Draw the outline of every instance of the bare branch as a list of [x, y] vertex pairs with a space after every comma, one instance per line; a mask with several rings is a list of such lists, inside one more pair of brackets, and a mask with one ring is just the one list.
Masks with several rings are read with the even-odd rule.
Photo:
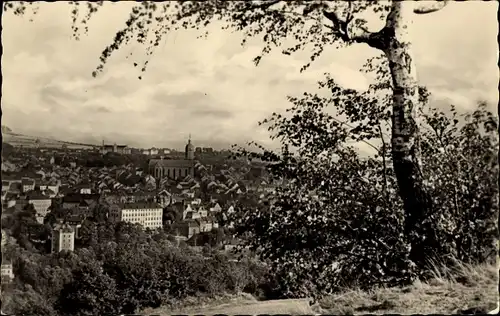
[[426, 14], [438, 11], [442, 9], [448, 4], [449, 0], [439, 0], [437, 1], [424, 1], [416, 3], [415, 4], [414, 13], [419, 14]]

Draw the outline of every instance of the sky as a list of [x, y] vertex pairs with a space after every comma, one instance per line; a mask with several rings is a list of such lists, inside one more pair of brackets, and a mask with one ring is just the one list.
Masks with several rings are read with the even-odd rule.
[[[241, 47], [241, 34], [221, 30], [215, 25], [206, 39], [196, 39], [200, 32], [188, 31], [172, 32], [166, 37], [150, 60], [147, 72], [138, 80], [140, 71], [132, 65], [134, 60], [125, 58], [130, 52], [140, 57], [145, 48], [135, 43], [112, 56], [102, 74], [96, 78], [91, 77], [101, 52], [124, 24], [132, 3], [108, 3], [89, 21], [89, 33], [78, 42], [71, 38], [70, 7], [65, 3], [39, 2], [39, 10], [31, 23], [29, 16], [19, 17], [9, 13], [2, 16], [2, 124], [17, 132], [66, 140], [98, 144], [102, 142], [125, 144], [135, 147], [154, 147], [182, 148], [190, 133], [195, 146], [227, 147], [232, 144], [253, 140], [272, 147], [267, 131], [256, 123], [276, 111], [283, 111], [290, 106], [285, 97], [314, 90], [323, 73], [329, 72], [345, 87], [364, 90], [369, 82], [359, 70], [367, 58], [379, 53], [362, 43], [343, 49], [329, 49], [303, 73], [298, 72], [308, 60], [307, 54], [284, 56], [277, 50], [265, 57], [257, 68], [251, 60], [261, 51], [262, 45], [257, 39]], [[486, 100], [494, 110], [498, 101], [497, 2], [471, 1], [451, 4], [441, 11], [426, 15], [415, 15], [414, 46], [420, 82], [430, 90], [434, 104], [454, 104], [463, 109], [471, 108], [480, 100]]]

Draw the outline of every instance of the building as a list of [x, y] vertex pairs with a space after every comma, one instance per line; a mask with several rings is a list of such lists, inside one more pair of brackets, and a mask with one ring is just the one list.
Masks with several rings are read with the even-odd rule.
[[190, 219], [192, 220], [188, 220], [181, 222], [175, 223], [174, 226], [174, 230], [176, 231], [177, 235], [180, 235], [188, 239], [195, 235], [200, 233], [200, 224], [196, 220]]
[[1, 245], [2, 247], [6, 245], [7, 243], [8, 236], [7, 235], [6, 230], [5, 232], [2, 228], [1, 233], [2, 234]]
[[148, 165], [149, 173], [153, 175], [157, 180], [162, 179], [166, 177], [172, 179], [179, 179], [188, 176], [194, 177], [194, 147], [191, 143], [191, 139], [189, 137], [188, 143], [185, 148], [185, 159], [151, 159]]
[[81, 209], [82, 211], [86, 211], [90, 210], [95, 207], [98, 203], [100, 196], [99, 194], [92, 194], [72, 193], [68, 193], [63, 197], [62, 202], [63, 209]]
[[17, 210], [25, 210], [27, 207], [29, 203], [27, 199], [19, 197], [20, 198], [17, 198], [14, 205]]
[[92, 188], [90, 184], [86, 183], [82, 183], [76, 186], [75, 186], [80, 194], [92, 194]]
[[22, 178], [21, 182], [22, 190], [23, 192], [27, 192], [31, 191], [35, 189], [35, 182], [33, 179], [27, 178]]
[[153, 148], [143, 150], [143, 154], [146, 155], [157, 155], [159, 154], [159, 150], [158, 149], [153, 147]]
[[214, 203], [216, 204], [211, 207], [210, 208], [210, 212], [218, 213], [222, 211], [222, 209], [219, 204], [220, 203]]
[[197, 220], [198, 224], [199, 222], [200, 232], [207, 232], [211, 231], [214, 227], [213, 226], [213, 222], [209, 219], [205, 217]]
[[50, 207], [52, 203], [52, 202], [51, 198], [47, 196], [40, 192], [32, 191], [28, 193], [27, 198], [29, 204], [32, 204], [36, 212], [36, 218], [38, 223], [43, 224], [45, 216], [46, 216]]
[[132, 203], [118, 204], [110, 209], [110, 219], [116, 222], [122, 221], [137, 224], [141, 224], [144, 228], [148, 228], [152, 229], [161, 228], [162, 226], [163, 209], [156, 203], [138, 202], [140, 203]]
[[10, 283], [14, 279], [13, 268], [12, 263], [9, 262], [4, 260], [1, 265], [1, 283], [4, 284]]
[[135, 191], [129, 194], [123, 194], [125, 193], [120, 194], [116, 192], [107, 194], [104, 194], [104, 199], [109, 203], [127, 203], [150, 202], [158, 202], [158, 194], [154, 191]]
[[10, 186], [10, 182], [8, 181], [2, 181], [2, 191], [8, 191]]
[[101, 150], [101, 154], [104, 154], [112, 152], [112, 153], [127, 154], [131, 154], [131, 148], [130, 148], [126, 145], [117, 145], [116, 143], [112, 145], [108, 145], [104, 144], [104, 140], [102, 146]]
[[[191, 208], [191, 204], [187, 204], [186, 208], [183, 211], [183, 220], [190, 218], [192, 219], [197, 218], [195, 214], [194, 218], [192, 214], [195, 213], [193, 209]], [[192, 215], [187, 215], [190, 214]]]
[[52, 252], [59, 252], [63, 250], [72, 251], [74, 250], [74, 245], [75, 233], [73, 228], [67, 223], [58, 223], [54, 228], [52, 232]]
[[50, 183], [42, 183], [39, 185], [39, 189], [42, 191], [44, 191], [49, 190], [53, 192], [57, 195], [59, 192], [59, 186], [58, 184]]
[[207, 217], [208, 215], [208, 211], [202, 206], [200, 206], [198, 210], [198, 212], [200, 215], [200, 217]]
[[80, 238], [79, 233], [79, 229], [80, 229], [84, 219], [84, 217], [80, 215], [73, 215], [66, 218], [66, 222], [72, 227], [75, 233], [75, 238], [78, 239]]

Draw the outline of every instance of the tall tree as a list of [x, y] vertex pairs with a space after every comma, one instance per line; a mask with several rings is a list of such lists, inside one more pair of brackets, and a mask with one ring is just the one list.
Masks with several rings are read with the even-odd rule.
[[[388, 62], [387, 70], [391, 76], [392, 102], [392, 134], [391, 141], [392, 159], [400, 194], [404, 204], [405, 214], [405, 231], [412, 244], [412, 258], [416, 260], [424, 250], [423, 237], [426, 233], [423, 224], [433, 208], [432, 203], [425, 184], [420, 161], [419, 128], [416, 116], [419, 98], [416, 69], [412, 47], [412, 29], [413, 15], [431, 13], [442, 9], [448, 1], [311, 1], [227, 1], [209, 0], [207, 1], [184, 1], [157, 3], [150, 1], [144, 1], [134, 6], [124, 28], [117, 32], [113, 42], [103, 50], [100, 61], [93, 75], [97, 76], [103, 69], [109, 57], [126, 44], [133, 40], [146, 45], [146, 54], [150, 56], [161, 41], [164, 35], [173, 30], [184, 28], [198, 29], [207, 25], [216, 20], [222, 21], [223, 28], [232, 28], [243, 32], [248, 38], [263, 35], [264, 46], [261, 55], [255, 58], [256, 65], [274, 47], [280, 47], [286, 37], [292, 36], [296, 41], [294, 45], [283, 50], [283, 54], [290, 54], [306, 47], [312, 47], [311, 62], [321, 55], [327, 46], [344, 46], [356, 43], [365, 44], [382, 52]], [[79, 39], [79, 21], [86, 32], [88, 19], [103, 5], [102, 1], [94, 3], [87, 2], [87, 14], [79, 14], [82, 6], [79, 2], [73, 1], [73, 27], [75, 38]], [[386, 21], [385, 25], [376, 32], [369, 31], [365, 25], [367, 21], [354, 16], [369, 9]], [[3, 5], [5, 10], [11, 10], [18, 14], [25, 13], [25, 3], [15, 3], [9, 2]], [[142, 71], [146, 70], [148, 59], [142, 66]], [[78, 15], [84, 18], [78, 21]], [[308, 68], [308, 64], [301, 69]]]

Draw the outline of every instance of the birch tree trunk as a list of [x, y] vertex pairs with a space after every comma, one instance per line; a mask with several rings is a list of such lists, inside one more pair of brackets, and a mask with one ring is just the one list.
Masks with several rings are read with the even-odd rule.
[[356, 27], [348, 28], [352, 18], [342, 19], [333, 11], [324, 10], [324, 15], [334, 24], [337, 36], [347, 42], [364, 43], [383, 52], [387, 58], [393, 87], [392, 140], [391, 138], [393, 164], [399, 188], [399, 194], [404, 204], [405, 217], [404, 232], [411, 245], [410, 259], [418, 265], [426, 264], [424, 255], [431, 255], [428, 250], [434, 250], [439, 249], [432, 221], [432, 199], [425, 185], [420, 158], [419, 127], [417, 120], [417, 108], [419, 104], [419, 91], [417, 79], [416, 65], [413, 59], [412, 44], [412, 27], [414, 14], [426, 14], [438, 11], [445, 7], [448, 1], [423, 1], [419, 2], [394, 0], [383, 29], [374, 33], [369, 31], [360, 24]]
[[401, 197], [404, 203], [405, 215], [405, 234], [408, 238], [412, 248], [410, 254], [412, 260], [416, 263], [423, 263], [426, 245], [436, 246], [433, 232], [429, 225], [429, 217], [432, 213], [432, 200], [425, 187], [420, 158], [419, 129], [417, 118], [417, 108], [419, 104], [419, 96], [416, 67], [413, 57], [412, 46], [412, 24], [414, 12], [414, 1], [393, 1], [391, 12], [388, 17], [386, 27], [382, 30], [384, 41], [383, 50], [388, 60], [393, 86], [392, 141], [392, 152], [393, 164]]

